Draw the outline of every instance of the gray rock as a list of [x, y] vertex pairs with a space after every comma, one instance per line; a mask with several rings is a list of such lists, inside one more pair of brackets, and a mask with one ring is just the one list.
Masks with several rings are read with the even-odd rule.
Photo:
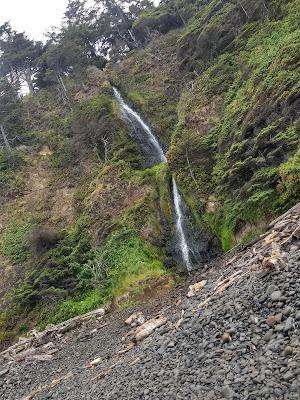
[[300, 392], [300, 388], [299, 387], [296, 383], [292, 383], [290, 386], [290, 391], [296, 393]]
[[294, 318], [290, 317], [288, 317], [285, 323], [283, 330], [284, 332], [288, 332], [294, 328]]
[[269, 295], [273, 293], [274, 292], [279, 290], [278, 286], [277, 286], [273, 284], [272, 284], [267, 288], [266, 292], [268, 296]]
[[5, 369], [0, 370], [0, 376], [4, 376], [5, 375], [9, 372], [9, 368], [5, 368]]
[[250, 318], [250, 322], [254, 324], [258, 324], [259, 320], [257, 316], [255, 315], [251, 315]]
[[275, 290], [277, 291], [273, 291], [270, 295], [271, 302], [272, 301], [279, 301], [281, 299], [282, 293], [280, 290]]
[[283, 378], [285, 381], [289, 381], [294, 378], [294, 373], [291, 371], [286, 372], [283, 376]]
[[221, 394], [223, 398], [230, 400], [233, 399], [234, 393], [232, 389], [231, 389], [229, 385], [224, 386], [221, 390], [220, 393]]
[[284, 316], [289, 316], [293, 310], [293, 307], [290, 306], [286, 306], [282, 313], [283, 313]]
[[274, 333], [274, 332], [271, 328], [265, 335], [263, 338], [265, 341], [269, 341], [272, 337]]
[[289, 355], [293, 354], [293, 350], [292, 347], [288, 346], [286, 346], [284, 350], [284, 354], [285, 356], [289, 356]]

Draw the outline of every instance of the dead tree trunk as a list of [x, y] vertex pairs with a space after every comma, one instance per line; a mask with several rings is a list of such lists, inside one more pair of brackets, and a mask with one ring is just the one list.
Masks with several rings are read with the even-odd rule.
[[32, 82], [32, 78], [31, 78], [30, 74], [29, 74], [25, 76], [25, 78], [30, 94], [33, 94], [34, 92], [34, 87]]
[[187, 163], [189, 170], [190, 175], [193, 181], [195, 182], [196, 186], [198, 186], [198, 184], [193, 172], [192, 168], [191, 167], [190, 161], [188, 155], [188, 151], [186, 148], [186, 157]]
[[249, 15], [246, 10], [242, 3], [242, 1], [238, 1], [238, 3], [242, 9], [245, 14], [247, 18], [248, 19], [249, 19]]
[[0, 126], [1, 133], [5, 146], [8, 150], [11, 150], [11, 147], [8, 140], [7, 136], [5, 132], [4, 126], [1, 123]]
[[62, 77], [60, 71], [56, 71], [55, 73], [58, 84], [60, 94], [65, 105], [68, 105], [72, 111], [71, 103], [70, 105], [70, 100], [68, 96], [68, 92]]
[[104, 153], [104, 161], [106, 164], [109, 158], [109, 141], [108, 137], [104, 136], [102, 136], [101, 139], [103, 145]]
[[185, 20], [183, 16], [176, 5], [175, 4], [176, 11], [182, 22], [185, 27], [187, 26], [185, 25], [187, 25]]

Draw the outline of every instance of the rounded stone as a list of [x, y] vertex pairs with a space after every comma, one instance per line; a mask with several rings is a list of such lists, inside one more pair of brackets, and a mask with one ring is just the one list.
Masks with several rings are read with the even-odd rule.
[[282, 293], [280, 290], [275, 290], [277, 291], [273, 291], [270, 296], [270, 299], [273, 301], [279, 301], [281, 299]]
[[284, 350], [284, 355], [287, 356], [291, 355], [293, 354], [293, 350], [291, 346], [286, 346]]
[[225, 332], [222, 337], [222, 339], [224, 343], [228, 343], [232, 341], [232, 339], [229, 333]]

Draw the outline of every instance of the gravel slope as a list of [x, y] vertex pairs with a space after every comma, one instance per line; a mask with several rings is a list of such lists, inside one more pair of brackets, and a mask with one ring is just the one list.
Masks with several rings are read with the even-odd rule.
[[[243, 250], [203, 267], [183, 285], [170, 293], [165, 299], [155, 299], [149, 303], [106, 316], [100, 321], [91, 321], [77, 329], [53, 340], [53, 344], [58, 350], [51, 361], [25, 361], [16, 363], [4, 359], [0, 360], [0, 398], [5, 400], [32, 399], [94, 399], [125, 400], [222, 399], [256, 400], [261, 399], [300, 399], [300, 273], [300, 206], [298, 205], [274, 224], [264, 238]], [[131, 313], [140, 309], [148, 319], [161, 312], [168, 318], [168, 322], [143, 341], [124, 353], [128, 342], [121, 339], [131, 329], [125, 326], [124, 321]], [[206, 279], [208, 283], [192, 298], [187, 298], [188, 284]], [[98, 357], [102, 359], [99, 365], [92, 368], [85, 368], [89, 362]]]

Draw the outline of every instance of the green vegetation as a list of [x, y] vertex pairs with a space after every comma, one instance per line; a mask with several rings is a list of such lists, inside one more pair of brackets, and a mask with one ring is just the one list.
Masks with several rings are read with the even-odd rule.
[[79, 219], [75, 225], [69, 229], [64, 239], [61, 240], [56, 247], [50, 250], [44, 255], [38, 261], [34, 268], [27, 273], [23, 286], [15, 292], [15, 299], [17, 303], [25, 307], [31, 307], [35, 306], [39, 303], [48, 303], [51, 298], [52, 303], [58, 299], [65, 298], [72, 294], [82, 290], [86, 290], [90, 289], [90, 276], [83, 268], [84, 264], [94, 257], [87, 230], [87, 224], [86, 220]]
[[106, 285], [107, 290], [114, 297], [121, 295], [130, 290], [134, 290], [137, 286], [137, 284], [151, 278], [159, 276], [163, 274], [164, 270], [161, 258], [156, 250], [151, 246], [142, 241], [134, 231], [125, 231], [115, 232], [110, 236], [103, 249], [104, 257], [104, 262], [108, 265]]
[[7, 195], [8, 192], [18, 190], [22, 188], [22, 179], [17, 175], [17, 171], [23, 166], [25, 162], [23, 152], [18, 150], [13, 150], [9, 151], [5, 149], [0, 149], [0, 195]]
[[[282, 7], [282, 19], [265, 19], [265, 15], [259, 12], [260, 5], [257, 1], [257, 12], [253, 14], [254, 20], [262, 18], [264, 23], [247, 23], [234, 4], [221, 7], [218, 1], [211, 1], [209, 7], [203, 9], [189, 24], [181, 40], [188, 52], [193, 51], [193, 58], [189, 53], [188, 60], [190, 64], [195, 59], [195, 68], [202, 71], [202, 76], [196, 79], [192, 91], [183, 93], [179, 105], [179, 124], [173, 137], [170, 158], [187, 198], [193, 197], [189, 204], [197, 210], [200, 198], [204, 203], [212, 195], [217, 198], [220, 206], [213, 218], [202, 216], [218, 234], [225, 250], [246, 239], [240, 236], [243, 225], [269, 219], [297, 201], [298, 190], [297, 175], [297, 164], [300, 160], [295, 153], [299, 146], [299, 120], [296, 110], [298, 106], [299, 80], [300, 67], [298, 58], [300, 33], [298, 21], [300, 11], [299, 2], [293, 0]], [[240, 15], [239, 22], [243, 27], [242, 31], [231, 38], [232, 44], [226, 48], [222, 45], [222, 53], [219, 57], [217, 48], [214, 58], [203, 58], [201, 42], [205, 40], [206, 32], [217, 32], [221, 25], [223, 30], [225, 24], [218, 22], [218, 18], [226, 18], [229, 25], [233, 19], [230, 15]], [[270, 17], [276, 8], [273, 3], [268, 11]], [[190, 158], [190, 169], [186, 159], [187, 153]], [[213, 12], [215, 6], [219, 12]]]
[[176, 30], [154, 40], [144, 49], [134, 52], [127, 57], [122, 63], [115, 65], [113, 69], [108, 68], [109, 79], [117, 86], [121, 88], [122, 93], [133, 103], [135, 108], [145, 114], [151, 123], [156, 133], [161, 139], [165, 143], [169, 142], [172, 131], [177, 121], [177, 103], [179, 99], [179, 89], [181, 76], [174, 51], [180, 32]]
[[29, 246], [29, 235], [32, 230], [33, 226], [33, 221], [29, 218], [24, 220], [13, 219], [8, 226], [5, 231], [2, 237], [0, 244], [0, 249], [3, 254], [10, 259], [12, 264], [18, 264], [23, 263], [28, 260], [31, 254]]
[[[131, 8], [118, 1], [109, 1], [96, 13], [90, 13], [80, 6], [75, 15], [70, 2], [65, 25], [53, 45], [43, 46], [20, 34], [19, 49], [15, 40], [18, 34], [6, 23], [1, 28], [0, 40], [1, 82], [0, 122], [9, 141], [9, 146], [1, 132], [0, 171], [1, 253], [7, 262], [24, 272], [22, 284], [9, 295], [8, 309], [0, 315], [0, 342], [7, 342], [36, 325], [42, 329], [49, 323], [56, 323], [101, 306], [128, 292], [134, 294], [143, 289], [144, 282], [167, 273], [165, 265], [173, 265], [170, 259], [170, 233], [174, 229], [171, 202], [171, 175], [175, 176], [181, 192], [191, 210], [190, 216], [201, 229], [211, 230], [220, 240], [225, 251], [258, 235], [270, 220], [300, 200], [299, 105], [300, 0], [255, 0], [228, 2], [220, 0], [172, 0], [156, 9], [147, 0]], [[167, 152], [168, 162], [146, 170], [138, 146], [134, 141], [113, 97], [111, 84], [118, 87], [124, 97], [148, 121]], [[20, 99], [17, 94], [19, 89], [10, 79], [11, 66], [8, 62], [12, 54], [18, 54], [16, 66], [23, 82], [28, 68], [34, 68], [35, 76], [26, 74], [31, 94]], [[57, 233], [52, 237], [44, 234], [42, 251], [36, 252], [32, 237], [48, 230]], [[28, 51], [33, 57], [23, 62]]]
[[[166, 273], [156, 250], [141, 240], [134, 231], [125, 231], [112, 234], [102, 248], [91, 253], [91, 249], [87, 242], [81, 238], [81, 243], [77, 242], [76, 251], [67, 256], [65, 245], [61, 244], [60, 248], [55, 251], [61, 253], [60, 265], [64, 266], [66, 262], [61, 259], [68, 257], [68, 267], [73, 266], [73, 271], [68, 270], [68, 277], [77, 277], [77, 286], [70, 288], [70, 281], [64, 289], [68, 294], [62, 297], [62, 291], [55, 293], [54, 286], [55, 273], [52, 268], [51, 291], [43, 289], [40, 294], [47, 303], [51, 297], [52, 303], [51, 309], [45, 304], [42, 308], [37, 306], [36, 313], [38, 326], [43, 330], [49, 323], [58, 323], [106, 304], [110, 301], [127, 292], [133, 292], [148, 279], [158, 277]], [[66, 275], [60, 275], [58, 285], [62, 287]], [[76, 266], [72, 265], [80, 254], [81, 258]], [[24, 299], [24, 291], [18, 293], [18, 297]], [[33, 292], [29, 299], [27, 295], [26, 301], [33, 300]], [[34, 295], [35, 304], [42, 304], [38, 300]], [[56, 299], [56, 305], [54, 300], [56, 294], [60, 295]], [[43, 281], [45, 286], [45, 274], [43, 274]], [[82, 247], [84, 242], [85, 254]], [[65, 300], [58, 300], [67, 296]], [[61, 252], [64, 247], [64, 256]], [[57, 264], [56, 269], [60, 268]]]
[[287, 162], [280, 165], [279, 170], [280, 175], [281, 179], [279, 184], [278, 189], [281, 194], [278, 202], [288, 206], [292, 205], [299, 200], [300, 194], [300, 151], [298, 150], [296, 154], [290, 158]]

